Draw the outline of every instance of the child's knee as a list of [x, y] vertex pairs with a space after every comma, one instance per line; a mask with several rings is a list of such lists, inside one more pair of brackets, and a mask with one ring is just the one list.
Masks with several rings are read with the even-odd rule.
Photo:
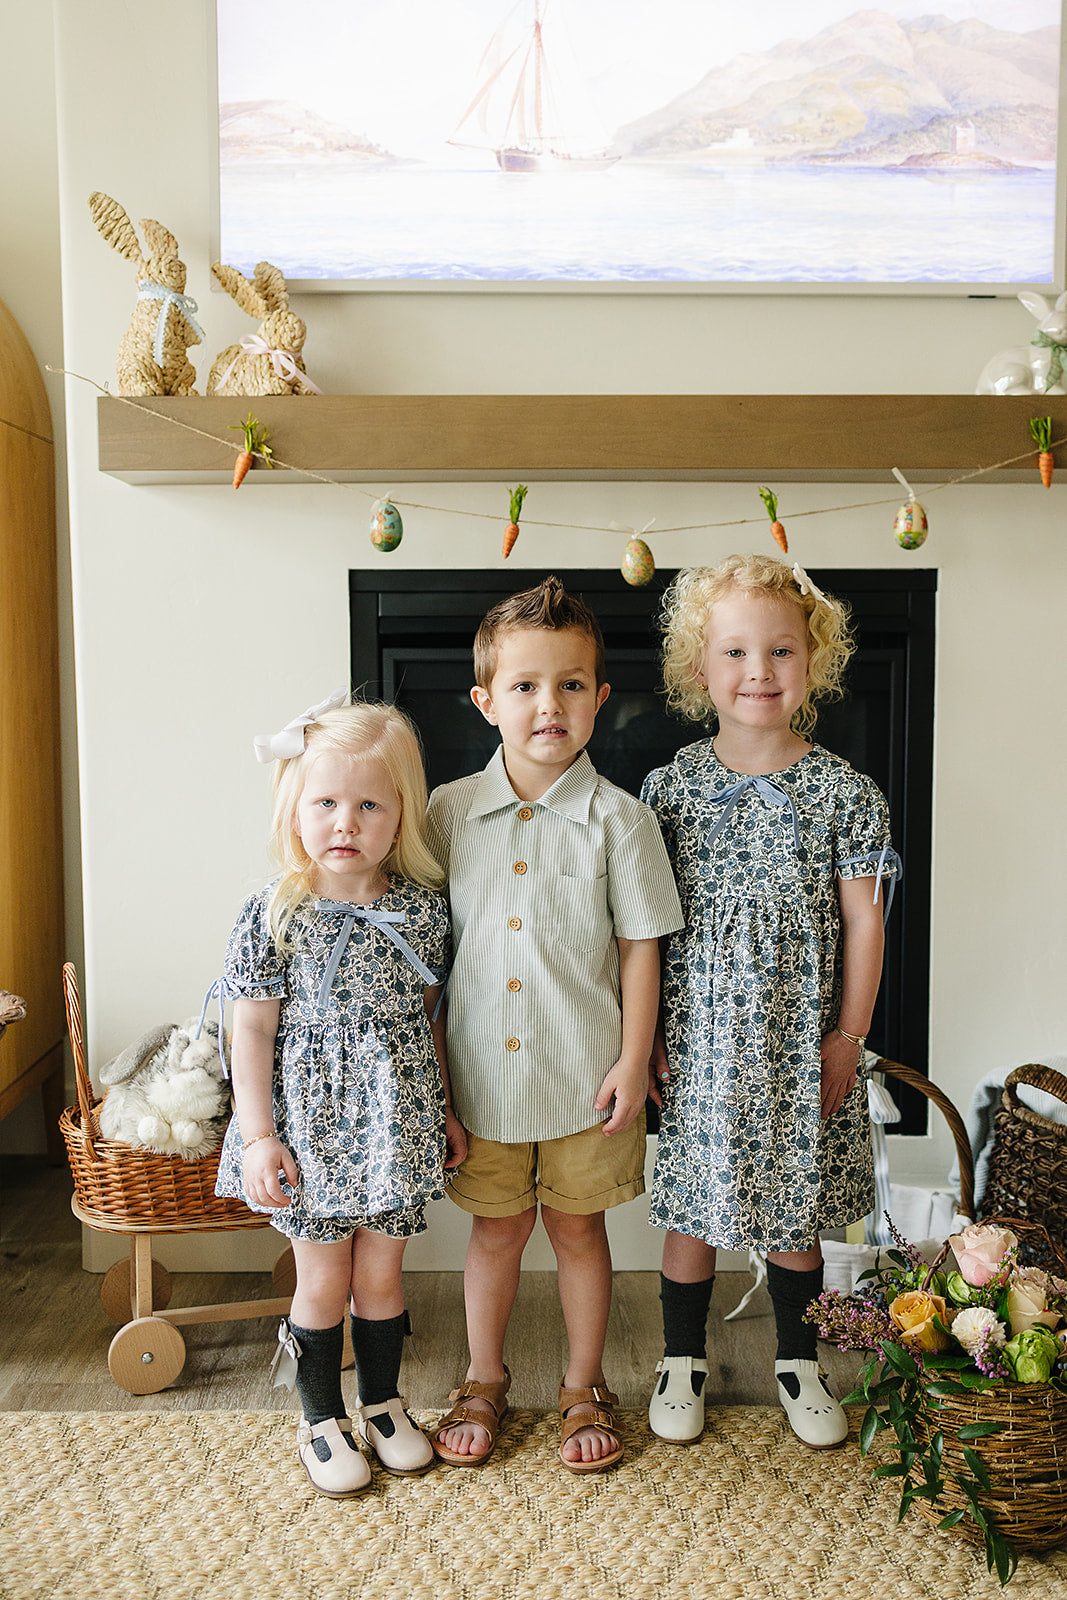
[[564, 1249], [574, 1251], [599, 1247], [602, 1241], [606, 1239], [605, 1215], [601, 1210], [590, 1214], [579, 1214], [564, 1212], [542, 1204], [541, 1213], [546, 1232], [555, 1250]]
[[536, 1220], [536, 1208], [532, 1207], [520, 1213], [501, 1216], [473, 1216], [471, 1240], [476, 1247], [488, 1252], [505, 1254], [514, 1250], [524, 1248], [532, 1233]]

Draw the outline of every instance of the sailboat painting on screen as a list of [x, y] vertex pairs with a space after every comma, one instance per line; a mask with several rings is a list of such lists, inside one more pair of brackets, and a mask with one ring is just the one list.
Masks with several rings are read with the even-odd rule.
[[250, 276], [261, 259], [277, 264], [292, 288], [662, 290], [771, 288], [1001, 294], [1061, 287], [1067, 272], [1067, 173], [1061, 0], [812, 0], [755, 0], [381, 0], [215, 0], [218, 35], [219, 258]]
[[449, 143], [493, 152], [501, 171], [520, 173], [552, 171], [603, 171], [617, 162], [620, 154], [610, 149], [607, 132], [594, 110], [565, 27], [562, 0], [519, 0], [491, 38], [478, 69], [476, 90]]

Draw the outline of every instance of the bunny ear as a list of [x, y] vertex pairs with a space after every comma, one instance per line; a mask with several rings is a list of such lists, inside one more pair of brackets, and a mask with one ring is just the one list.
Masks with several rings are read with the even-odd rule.
[[1019, 293], [1017, 297], [1021, 304], [1036, 318], [1042, 319], [1049, 314], [1050, 308], [1048, 301], [1042, 294], [1031, 291], [1024, 291]]
[[260, 261], [255, 268], [253, 282], [256, 289], [260, 294], [270, 311], [288, 309], [288, 288], [281, 270], [266, 261]]
[[173, 235], [155, 219], [146, 218], [141, 220], [141, 228], [153, 256], [165, 258], [178, 258], [178, 244]]
[[106, 241], [125, 258], [133, 262], [140, 270], [146, 265], [131, 222], [123, 207], [116, 201], [102, 192], [94, 191], [89, 198], [90, 211], [95, 225]]
[[251, 316], [262, 319], [268, 314], [268, 306], [253, 284], [236, 268], [217, 262], [212, 264], [211, 271], [213, 275], [226, 292], [235, 300], [237, 304]]

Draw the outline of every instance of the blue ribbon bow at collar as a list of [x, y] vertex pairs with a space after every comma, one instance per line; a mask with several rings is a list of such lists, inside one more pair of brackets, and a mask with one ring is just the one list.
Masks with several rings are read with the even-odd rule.
[[798, 815], [795, 803], [789, 793], [763, 776], [751, 775], [709, 797], [711, 805], [724, 805], [724, 810], [710, 834], [708, 843], [712, 845], [722, 832], [742, 795], [753, 788], [767, 804], [780, 807], [786, 806], [790, 808], [795, 852], [799, 854], [801, 846]]
[[357, 921], [364, 921], [381, 930], [399, 949], [404, 957], [428, 986], [436, 986], [439, 980], [436, 974], [422, 962], [410, 945], [398, 931], [395, 925], [406, 921], [406, 913], [382, 911], [370, 907], [326, 900], [315, 900], [314, 909], [323, 915], [339, 917], [343, 919], [324, 974], [316, 1002], [316, 1010], [322, 1012], [326, 1010], [330, 992], [350, 937]]

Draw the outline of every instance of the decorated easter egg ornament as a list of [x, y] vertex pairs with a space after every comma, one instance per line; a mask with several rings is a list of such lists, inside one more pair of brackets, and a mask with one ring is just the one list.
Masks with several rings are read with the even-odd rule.
[[389, 497], [378, 498], [373, 504], [369, 531], [371, 541], [376, 548], [384, 552], [390, 552], [396, 549], [400, 543], [403, 535], [403, 525], [400, 513]]
[[899, 469], [895, 468], [891, 469], [908, 496], [907, 502], [899, 507], [894, 520], [894, 532], [898, 542], [903, 549], [912, 550], [920, 548], [926, 540], [928, 531], [928, 519], [924, 508], [916, 498], [911, 487]]
[[771, 522], [771, 534], [784, 554], [788, 552], [788, 541], [784, 526], [777, 518], [777, 497], [768, 487], [759, 487], [759, 493]]
[[624, 549], [620, 570], [625, 581], [633, 587], [646, 587], [655, 574], [655, 562], [650, 548], [641, 536], [652, 527], [655, 519], [651, 519], [639, 532], [634, 528], [614, 523], [611, 527], [628, 532], [631, 536]]
[[1029, 424], [1031, 435], [1038, 448], [1037, 463], [1042, 483], [1047, 488], [1051, 488], [1054, 460], [1050, 447], [1052, 419], [1048, 417], [1036, 417], [1030, 419]]

